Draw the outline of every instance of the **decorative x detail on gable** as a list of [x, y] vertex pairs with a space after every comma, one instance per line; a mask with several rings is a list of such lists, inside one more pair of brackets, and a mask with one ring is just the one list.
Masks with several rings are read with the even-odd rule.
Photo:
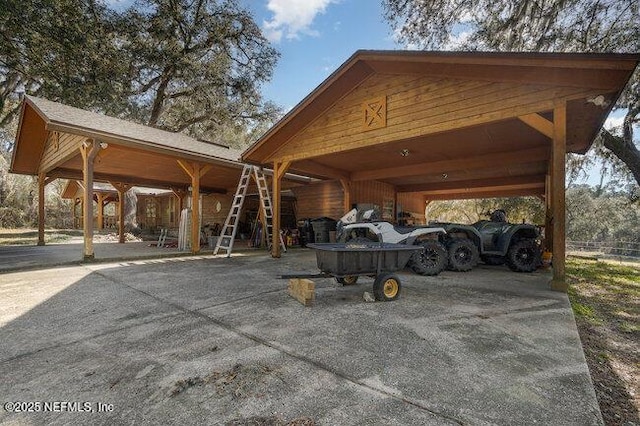
[[369, 100], [363, 103], [362, 107], [363, 113], [363, 129], [368, 130], [386, 127], [386, 95], [381, 97]]

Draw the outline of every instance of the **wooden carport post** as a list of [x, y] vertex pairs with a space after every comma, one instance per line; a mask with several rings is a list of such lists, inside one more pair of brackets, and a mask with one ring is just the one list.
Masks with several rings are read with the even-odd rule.
[[103, 228], [104, 230], [104, 203], [105, 195], [107, 194], [101, 193], [100, 192], [96, 194], [97, 198], [98, 214], [98, 229], [102, 230]]
[[45, 196], [46, 176], [45, 172], [38, 175], [38, 239], [37, 246], [45, 246], [44, 232], [45, 210]]
[[200, 230], [199, 215], [200, 179], [211, 167], [211, 165], [204, 166], [201, 164], [196, 162], [188, 163], [181, 160], [177, 160], [179, 165], [191, 179], [192, 195], [192, 216], [191, 231], [192, 253], [195, 254], [200, 251]]
[[100, 144], [94, 140], [88, 140], [81, 145], [80, 149], [83, 161], [83, 176], [84, 190], [83, 221], [84, 248], [83, 257], [84, 260], [89, 260], [95, 258], [93, 247], [93, 178], [94, 160], [100, 150]]
[[187, 193], [188, 192], [184, 190], [179, 188], [171, 188], [171, 190], [174, 195], [178, 200], [179, 212], [178, 216], [180, 215], [183, 209], [184, 197]]
[[548, 173], [545, 178], [545, 195], [544, 199], [545, 205], [545, 234], [544, 249], [551, 252], [553, 251], [553, 227], [552, 194], [552, 177], [551, 173], [552, 163], [552, 159], [549, 163], [549, 169]]
[[125, 243], [125, 211], [125, 194], [132, 186], [123, 183], [115, 182], [110, 182], [111, 185], [117, 190], [118, 194], [118, 223], [119, 243]]
[[38, 178], [38, 239], [37, 246], [44, 246], [45, 244], [44, 226], [45, 218], [45, 189], [46, 185], [52, 182], [56, 179], [55, 177], [51, 178], [47, 178], [45, 173], [39, 173]]
[[281, 180], [292, 162], [288, 161], [278, 162], [274, 162], [272, 190], [273, 204], [272, 237], [272, 258], [281, 258], [280, 235], [280, 227], [281, 219], [280, 214], [281, 210], [280, 206], [281, 202]]
[[344, 212], [345, 214], [351, 210], [351, 181], [347, 179], [340, 179], [340, 183], [343, 189], [343, 194], [344, 192], [343, 198]]
[[554, 130], [553, 134], [551, 186], [551, 195], [552, 225], [553, 233], [552, 237], [553, 245], [553, 277], [550, 284], [553, 290], [566, 292], [568, 288], [566, 283], [565, 274], [565, 170], [566, 144], [566, 104], [562, 103], [554, 108], [553, 118]]

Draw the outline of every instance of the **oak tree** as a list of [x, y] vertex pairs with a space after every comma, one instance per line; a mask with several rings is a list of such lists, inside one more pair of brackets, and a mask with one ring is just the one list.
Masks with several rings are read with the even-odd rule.
[[[637, 53], [640, 49], [640, 3], [636, 0], [508, 0], [504, 1], [482, 0], [383, 0], [385, 16], [397, 34], [400, 41], [407, 45], [425, 49], [448, 49], [512, 51], [618, 52]], [[625, 110], [625, 116], [620, 130], [613, 132], [602, 129], [594, 145], [595, 152], [613, 161], [609, 163], [614, 171], [621, 172], [621, 164], [626, 166], [625, 172], [640, 185], [640, 151], [634, 139], [634, 133], [640, 120], [640, 71], [637, 70], [615, 108]]]

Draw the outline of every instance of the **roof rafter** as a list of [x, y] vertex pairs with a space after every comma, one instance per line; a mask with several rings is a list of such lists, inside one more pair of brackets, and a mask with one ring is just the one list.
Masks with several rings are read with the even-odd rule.
[[[163, 188], [170, 189], [178, 187], [188, 187], [191, 183], [183, 182], [176, 182], [162, 181], [121, 175], [117, 175], [101, 173], [94, 173], [94, 180], [102, 182], [119, 182], [139, 186], [144, 186], [156, 188]], [[82, 179], [82, 173], [83, 172], [71, 169], [57, 168], [48, 173], [48, 176], [70, 179], [74, 179], [78, 180]], [[202, 192], [225, 194], [228, 192], [226, 189], [206, 186], [200, 186]]]

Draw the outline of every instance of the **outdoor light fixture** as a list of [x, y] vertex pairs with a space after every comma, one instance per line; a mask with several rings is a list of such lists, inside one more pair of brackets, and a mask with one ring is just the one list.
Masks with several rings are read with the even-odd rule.
[[407, 157], [410, 153], [409, 149], [403, 149], [400, 151], [400, 155], [403, 157]]
[[442, 175], [442, 179], [445, 180], [448, 178], [448, 174], [447, 173], [443, 173]]
[[588, 104], [589, 103], [593, 103], [594, 105], [599, 106], [604, 108], [608, 106], [610, 102], [606, 99], [604, 95], [600, 95], [587, 99]]

